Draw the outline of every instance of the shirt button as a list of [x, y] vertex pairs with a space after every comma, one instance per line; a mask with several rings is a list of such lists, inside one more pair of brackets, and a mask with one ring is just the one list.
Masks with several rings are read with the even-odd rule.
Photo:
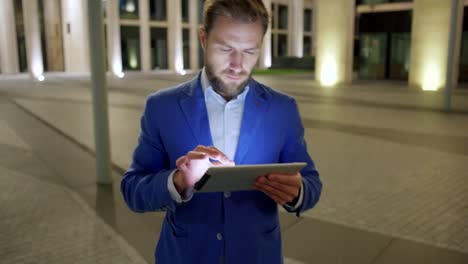
[[222, 240], [223, 238], [222, 234], [221, 233], [217, 233], [217, 238], [218, 240]]
[[226, 198], [230, 198], [231, 196], [231, 192], [227, 191], [225, 192], [224, 193], [224, 197]]

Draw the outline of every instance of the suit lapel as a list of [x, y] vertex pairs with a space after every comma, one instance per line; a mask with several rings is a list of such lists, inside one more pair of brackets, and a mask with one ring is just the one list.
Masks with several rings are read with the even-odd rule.
[[185, 116], [186, 120], [188, 124], [198, 145], [202, 145], [209, 146], [213, 145], [211, 135], [205, 101], [204, 95], [201, 87], [200, 80], [200, 73], [198, 77], [191, 81], [186, 87], [183, 91], [183, 93], [179, 101], [180, 106]]
[[261, 131], [262, 123], [264, 120], [264, 116], [268, 109], [268, 101], [263, 87], [252, 79], [249, 82], [250, 91], [247, 95], [244, 107], [244, 111], [242, 119], [240, 134], [235, 157], [236, 164], [242, 164], [245, 160], [249, 150], [255, 143], [255, 138], [265, 131]]

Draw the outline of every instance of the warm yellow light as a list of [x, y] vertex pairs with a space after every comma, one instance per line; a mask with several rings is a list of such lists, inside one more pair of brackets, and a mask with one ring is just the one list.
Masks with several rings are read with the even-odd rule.
[[128, 1], [126, 4], [125, 9], [126, 11], [131, 13], [135, 12], [136, 8], [135, 3], [132, 1]]
[[330, 87], [336, 84], [338, 79], [337, 72], [337, 65], [335, 60], [329, 56], [330, 57], [326, 58], [321, 66], [320, 77], [320, 82], [323, 86]]
[[435, 91], [439, 89], [441, 85], [441, 79], [440, 77], [442, 68], [435, 63], [428, 63], [425, 68], [423, 74], [423, 78], [422, 89], [426, 91]]
[[129, 64], [132, 69], [133, 69], [137, 68], [138, 64], [137, 55], [137, 51], [136, 47], [132, 46], [131, 46], [129, 50]]
[[122, 78], [126, 75], [122, 72], [119, 72], [114, 74], [119, 78]]

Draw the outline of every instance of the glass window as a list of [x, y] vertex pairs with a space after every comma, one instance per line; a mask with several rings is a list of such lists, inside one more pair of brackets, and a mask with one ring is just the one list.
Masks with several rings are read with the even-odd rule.
[[272, 28], [277, 28], [277, 25], [275, 24], [276, 20], [275, 18], [276, 14], [275, 9], [276, 9], [276, 5], [275, 4], [271, 4], [271, 22]]
[[167, 19], [167, 13], [166, 4], [166, 0], [150, 0], [150, 18], [151, 20], [162, 21], [166, 21]]
[[278, 5], [278, 28], [281, 29], [288, 29], [288, 7], [285, 5]]
[[168, 55], [167, 34], [167, 29], [163, 28], [153, 27], [151, 30], [151, 43], [152, 65], [152, 69], [168, 69], [168, 60], [167, 53]]
[[26, 47], [25, 30], [24, 23], [23, 10], [22, 1], [14, 1], [15, 18], [17, 43], [18, 47], [18, 51], [19, 67], [20, 72], [27, 72], [28, 70], [27, 57]]
[[139, 15], [138, 10], [138, 0], [119, 0], [119, 4], [120, 16], [121, 19], [138, 19]]
[[375, 4], [390, 3], [407, 2], [413, 2], [413, 0], [358, 0], [357, 2], [358, 6], [360, 4]]
[[468, 81], [468, 31], [467, 33], [466, 31], [462, 33], [461, 53], [460, 60], [459, 79], [464, 82]]
[[141, 66], [140, 59], [140, 40], [139, 27], [133, 26], [121, 26], [121, 40], [122, 60], [123, 70], [140, 70]]
[[190, 30], [188, 29], [183, 29], [183, 59], [184, 69], [189, 69], [190, 67]]
[[[199, 23], [203, 23], [203, 12], [204, 4], [205, 0], [198, 0], [198, 19]], [[191, 0], [193, 1], [195, 0]]]
[[304, 12], [304, 31], [307, 32], [311, 32], [312, 30], [312, 10], [310, 9], [305, 9]]
[[359, 76], [363, 78], [369, 78], [374, 79], [381, 78], [385, 78], [386, 57], [387, 45], [387, 33], [372, 33], [370, 34], [361, 34], [360, 38], [359, 67]]
[[189, 9], [188, 0], [181, 0], [181, 5], [182, 17], [182, 21], [186, 23], [190, 22], [189, 21]]
[[287, 55], [287, 35], [283, 34], [278, 34], [278, 55], [279, 57], [283, 57]]
[[204, 66], [204, 51], [203, 49], [200, 41], [198, 41], [198, 60], [199, 68], [203, 68]]
[[313, 39], [309, 36], [304, 36], [303, 43], [303, 55], [306, 56], [311, 56], [312, 40]]
[[[464, 7], [464, 14], [462, 26], [461, 47], [460, 53], [459, 70], [459, 81], [463, 82], [467, 82], [468, 80], [468, 16], [465, 14], [468, 14], [468, 7]], [[468, 88], [468, 86], [464, 85], [462, 85], [458, 87], [461, 88]]]
[[41, 45], [41, 49], [43, 61], [43, 67], [44, 72], [49, 71], [48, 59], [47, 52], [46, 39], [45, 24], [44, 9], [43, 2], [44, 1], [40, 0], [38, 2], [38, 10], [39, 22]]
[[101, 0], [102, 11], [103, 13], [103, 17], [106, 17], [106, 12], [107, 0]]
[[390, 79], [404, 79], [408, 78], [408, 75], [410, 63], [410, 46], [411, 38], [410, 33], [391, 33], [391, 42], [390, 65]]
[[271, 39], [271, 47], [272, 57], [276, 57], [277, 55], [275, 54], [278, 54], [274, 51], [277, 51], [276, 42], [275, 40], [276, 36], [275, 34], [272, 34]]

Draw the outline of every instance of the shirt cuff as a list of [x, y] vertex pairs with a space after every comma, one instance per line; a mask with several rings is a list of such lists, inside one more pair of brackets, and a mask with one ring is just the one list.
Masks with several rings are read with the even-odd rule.
[[179, 203], [187, 202], [191, 200], [193, 196], [193, 189], [188, 189], [183, 192], [182, 195], [178, 192], [174, 184], [173, 178], [175, 173], [177, 172], [177, 169], [176, 169], [169, 175], [167, 184], [169, 192], [171, 197], [175, 202], [181, 204]]
[[295, 211], [302, 205], [303, 201], [304, 185], [302, 181], [301, 186], [299, 197], [296, 204], [293, 206], [286, 204], [284, 204], [284, 208], [288, 211], [293, 212]]

